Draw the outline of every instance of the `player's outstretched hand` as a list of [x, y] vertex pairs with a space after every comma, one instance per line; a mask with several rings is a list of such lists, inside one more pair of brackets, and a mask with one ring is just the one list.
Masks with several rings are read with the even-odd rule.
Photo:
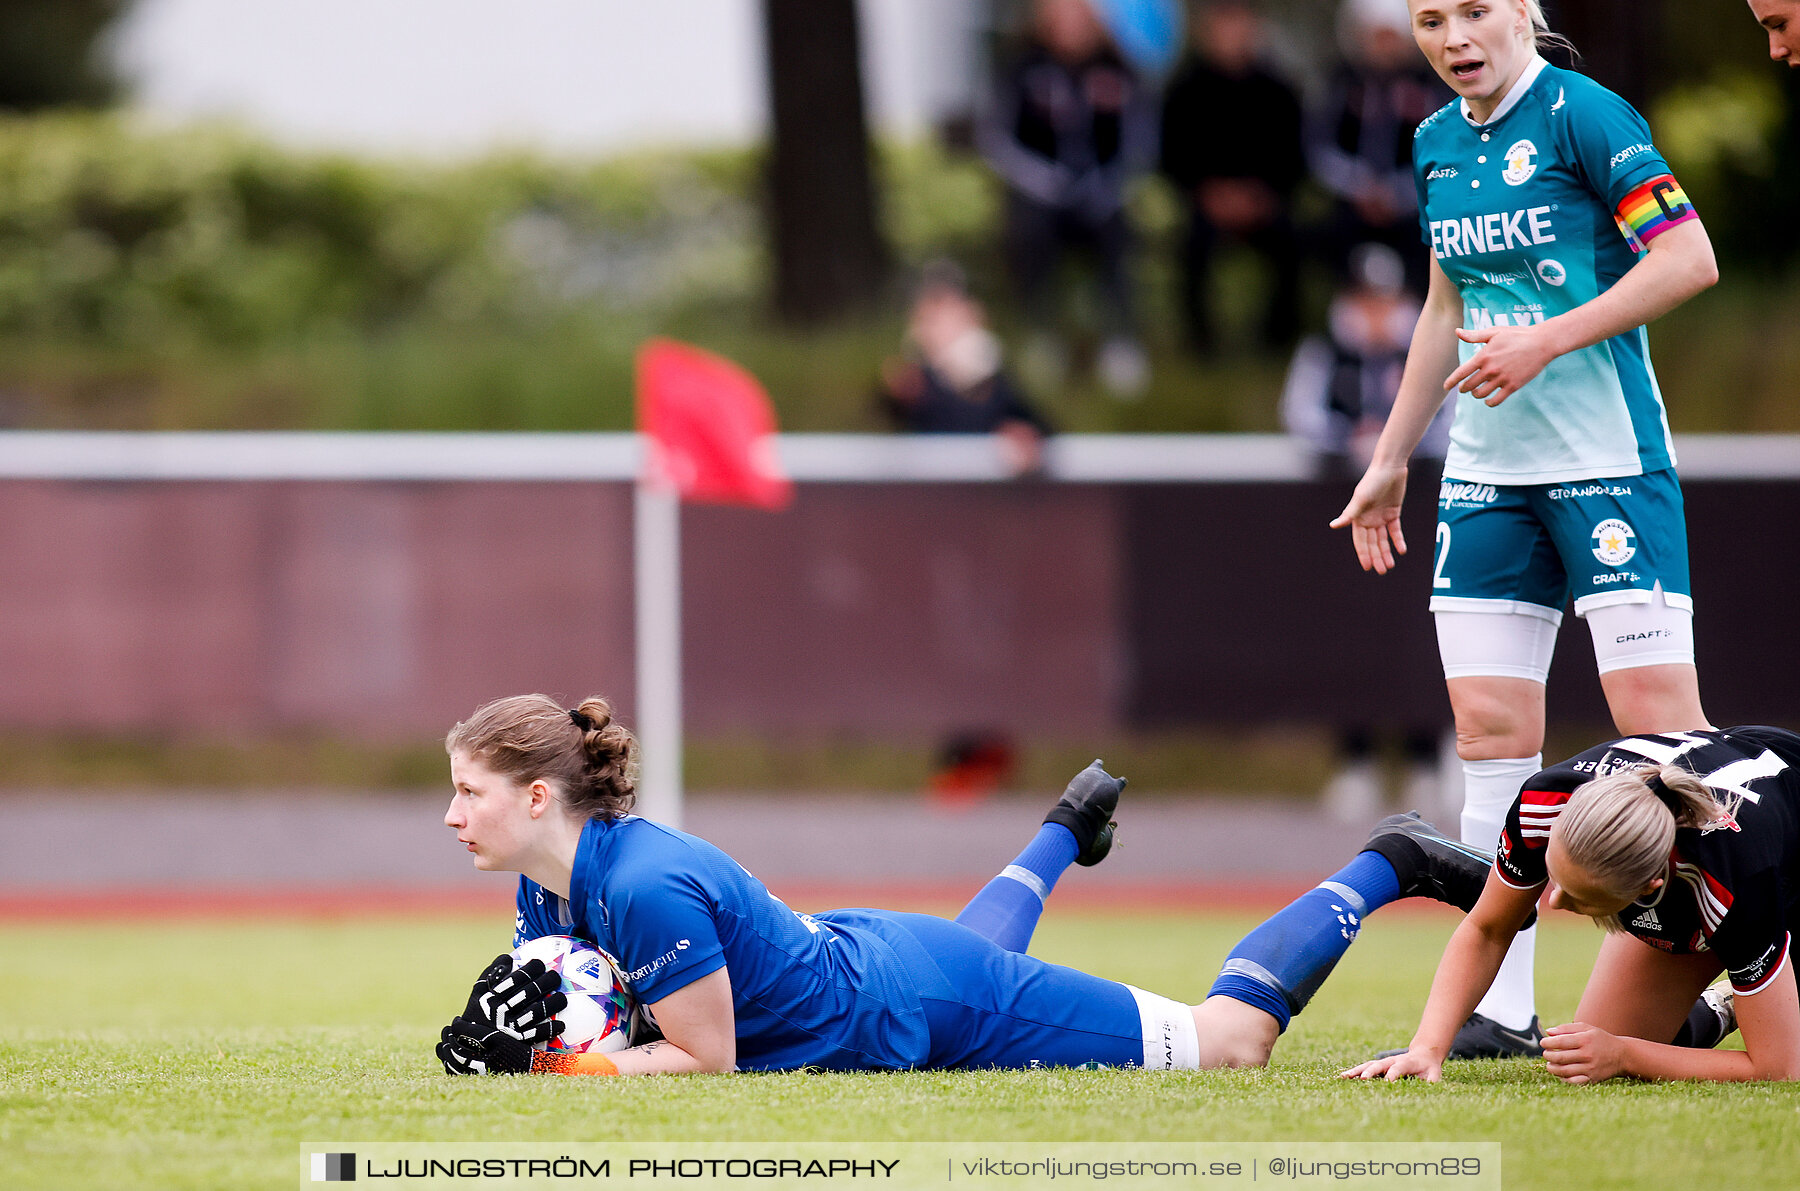
[[459, 1016], [443, 1029], [434, 1053], [450, 1075], [521, 1074], [531, 1069], [533, 1049], [530, 1044], [511, 1037], [480, 1021], [473, 1021]]
[[561, 974], [549, 971], [541, 960], [532, 959], [502, 975], [484, 992], [477, 997], [479, 1019], [511, 1038], [528, 1043], [550, 1040], [560, 1033], [561, 1028], [554, 1015], [567, 1006], [567, 997], [561, 990]]
[[1405, 468], [1379, 468], [1372, 465], [1357, 485], [1350, 501], [1339, 516], [1330, 523], [1331, 528], [1351, 527], [1353, 545], [1362, 569], [1384, 574], [1395, 567], [1397, 556], [1407, 552], [1400, 524], [1401, 508], [1408, 474]]
[[1622, 1073], [1624, 1066], [1624, 1044], [1619, 1037], [1598, 1028], [1577, 1022], [1553, 1027], [1544, 1033], [1543, 1052], [1550, 1073], [1571, 1084], [1582, 1085], [1604, 1081]]
[[1442, 1077], [1442, 1060], [1425, 1053], [1409, 1051], [1400, 1054], [1368, 1061], [1341, 1072], [1340, 1077], [1367, 1080], [1383, 1079], [1393, 1081], [1411, 1077], [1421, 1078], [1432, 1083], [1440, 1082]]

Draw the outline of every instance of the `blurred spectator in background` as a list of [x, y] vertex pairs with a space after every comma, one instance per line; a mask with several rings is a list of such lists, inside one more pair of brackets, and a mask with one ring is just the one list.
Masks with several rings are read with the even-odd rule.
[[1322, 102], [1309, 113], [1306, 132], [1307, 156], [1314, 176], [1334, 199], [1332, 220], [1327, 229], [1327, 246], [1334, 267], [1343, 276], [1352, 248], [1368, 242], [1383, 243], [1401, 253], [1411, 288], [1423, 293], [1430, 265], [1420, 239], [1412, 164], [1413, 133], [1420, 121], [1454, 98], [1421, 56], [1412, 38], [1408, 0], [1344, 0], [1339, 16], [1339, 41], [1346, 58], [1335, 67]]
[[940, 747], [934, 769], [927, 782], [926, 792], [939, 806], [954, 807], [976, 803], [1010, 785], [1017, 772], [1018, 748], [1009, 735], [993, 731], [969, 731], [951, 735]]
[[1077, 250], [1092, 257], [1103, 341], [1097, 362], [1101, 380], [1116, 397], [1136, 397], [1148, 382], [1148, 361], [1137, 339], [1127, 260], [1131, 235], [1124, 209], [1126, 182], [1150, 160], [1155, 132], [1151, 97], [1111, 42], [1088, 0], [1035, 0], [1031, 36], [1020, 59], [1000, 76], [977, 131], [979, 148], [1006, 185], [1006, 251], [1010, 269], [1035, 332], [1031, 351], [1045, 360], [1044, 373], [1060, 373], [1063, 353], [1055, 331], [1057, 274], [1065, 259]]
[[[1349, 279], [1329, 303], [1326, 334], [1310, 336], [1301, 343], [1293, 357], [1282, 396], [1282, 418], [1285, 428], [1313, 448], [1328, 475], [1356, 477], [1364, 470], [1396, 396], [1422, 303], [1407, 287], [1404, 263], [1397, 252], [1383, 244], [1364, 244], [1350, 254]], [[1441, 459], [1448, 446], [1451, 406], [1447, 400], [1421, 441], [1417, 455]]]
[[1001, 342], [987, 326], [984, 309], [968, 294], [962, 270], [950, 262], [937, 262], [924, 269], [910, 312], [905, 355], [883, 362], [881, 404], [901, 429], [917, 433], [994, 433], [1004, 461], [1013, 474], [1029, 474], [1041, 470], [1044, 438], [1052, 432], [1048, 421], [1029, 404], [1004, 366]]
[[[1281, 398], [1284, 428], [1315, 450], [1325, 475], [1350, 479], [1361, 476], [1396, 397], [1421, 302], [1406, 286], [1405, 268], [1399, 254], [1383, 244], [1364, 244], [1350, 253], [1349, 280], [1330, 302], [1327, 333], [1306, 338], [1296, 350]], [[1383, 732], [1370, 722], [1341, 725], [1337, 732], [1338, 769], [1321, 794], [1324, 810], [1340, 822], [1361, 822], [1377, 814], [1384, 804]], [[1446, 804], [1440, 782], [1441, 727], [1411, 724], [1400, 731], [1397, 743], [1403, 763], [1402, 805], [1429, 813]], [[1452, 406], [1448, 399], [1419, 444], [1416, 456], [1441, 459], [1447, 449]]]
[[1300, 259], [1292, 216], [1292, 194], [1307, 172], [1302, 140], [1302, 108], [1296, 91], [1262, 64], [1262, 18], [1249, 0], [1218, 0], [1196, 7], [1193, 22], [1194, 50], [1173, 79], [1164, 98], [1161, 127], [1161, 169], [1183, 198], [1189, 215], [1181, 282], [1187, 337], [1195, 351], [1209, 353], [1215, 345], [1210, 296], [1212, 259], [1221, 241], [1244, 245], [1263, 258], [1271, 277], [1271, 294], [1259, 328], [1264, 346], [1286, 348], [1298, 330]]

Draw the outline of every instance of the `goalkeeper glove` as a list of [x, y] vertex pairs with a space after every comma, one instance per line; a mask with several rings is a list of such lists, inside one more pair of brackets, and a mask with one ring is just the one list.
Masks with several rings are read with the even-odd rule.
[[569, 1054], [539, 1051], [496, 1030], [477, 1038], [482, 1026], [459, 1017], [443, 1030], [436, 1054], [448, 1074], [459, 1075], [545, 1073], [569, 1076], [578, 1075], [618, 1076], [620, 1070], [607, 1055], [598, 1053]]
[[492, 989], [496, 982], [515, 968], [515, 962], [509, 952], [498, 956], [486, 966], [472, 988], [461, 1017], [470, 1021], [479, 1021], [484, 1017], [479, 999]]
[[470, 1019], [483, 1022], [504, 1034], [525, 1042], [546, 1041], [557, 1036], [562, 1028], [553, 1016], [567, 1006], [567, 997], [561, 990], [561, 973], [547, 970], [541, 959], [532, 959], [499, 975], [486, 990], [473, 996], [479, 1012]]
[[567, 999], [560, 989], [560, 974], [548, 971], [539, 959], [518, 967], [510, 954], [501, 954], [485, 968], [473, 986], [464, 1011], [442, 1030], [435, 1052], [448, 1074], [482, 1074], [521, 1073], [530, 1070], [534, 1043], [550, 1041], [560, 1033], [561, 1027], [553, 1015], [566, 1007]]
[[475, 1022], [459, 1016], [443, 1029], [435, 1052], [448, 1075], [521, 1074], [531, 1069], [533, 1049], [530, 1043], [513, 1038], [481, 1022]]

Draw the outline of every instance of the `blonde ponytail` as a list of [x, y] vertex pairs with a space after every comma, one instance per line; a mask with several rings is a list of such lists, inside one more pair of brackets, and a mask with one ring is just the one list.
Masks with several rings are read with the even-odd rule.
[[[1729, 821], [1737, 800], [1724, 804], [1693, 773], [1674, 765], [1631, 767], [1591, 781], [1578, 788], [1554, 823], [1552, 834], [1570, 860], [1586, 872], [1601, 888], [1618, 898], [1636, 899], [1653, 880], [1665, 876], [1677, 827], [1707, 830]], [[1619, 929], [1615, 918], [1607, 928]]]
[[1548, 48], [1559, 48], [1578, 58], [1579, 53], [1568, 38], [1550, 30], [1542, 6], [1541, 0], [1522, 0], [1532, 31], [1536, 47], [1540, 50]]

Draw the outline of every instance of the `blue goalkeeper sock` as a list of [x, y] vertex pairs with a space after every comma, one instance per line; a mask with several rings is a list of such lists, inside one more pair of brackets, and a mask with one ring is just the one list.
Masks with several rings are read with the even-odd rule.
[[1347, 866], [1258, 926], [1233, 949], [1208, 995], [1225, 995], [1270, 1013], [1284, 1032], [1291, 1018], [1306, 1005], [1358, 934], [1365, 916], [1400, 896], [1400, 883], [1390, 863], [1376, 852], [1360, 852]]
[[1048, 896], [1061, 875], [1077, 857], [1079, 846], [1073, 834], [1061, 824], [1045, 823], [1022, 853], [993, 879], [963, 908], [954, 921], [974, 930], [1008, 950], [1022, 953], [1027, 950]]

